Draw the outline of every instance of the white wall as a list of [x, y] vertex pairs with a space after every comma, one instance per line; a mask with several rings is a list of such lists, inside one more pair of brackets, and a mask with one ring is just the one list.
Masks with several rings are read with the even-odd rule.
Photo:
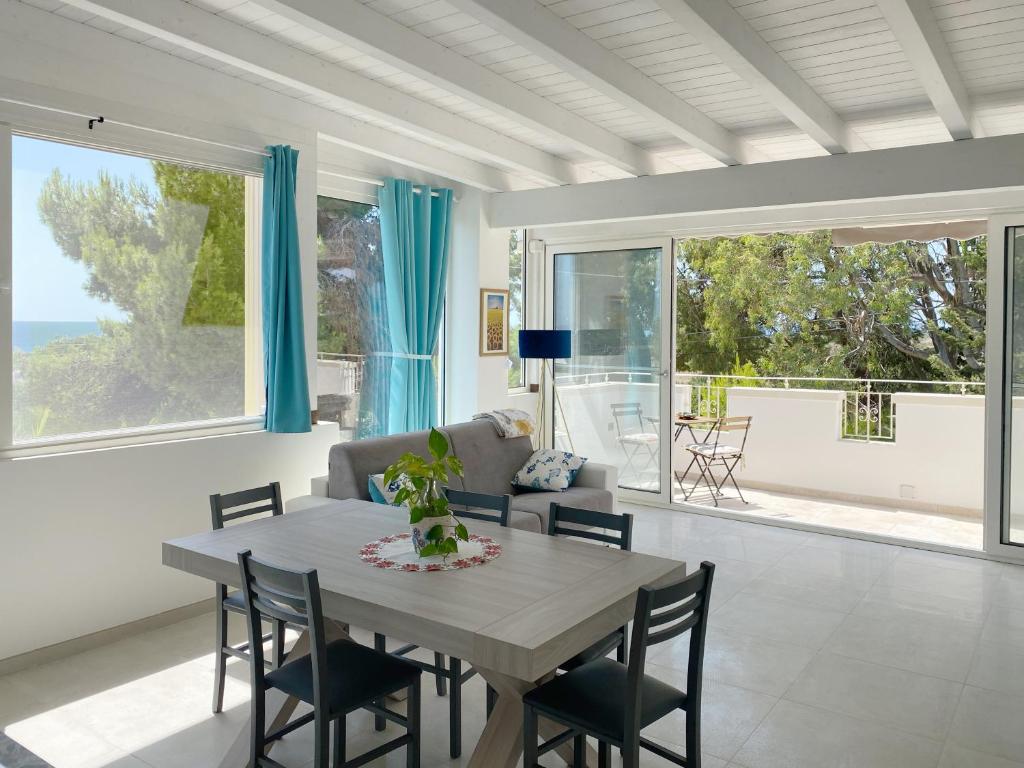
[[4, 584], [2, 608], [8, 630], [0, 634], [0, 659], [213, 597], [211, 583], [161, 565], [161, 541], [210, 528], [209, 494], [281, 481], [285, 498], [307, 493], [309, 477], [326, 472], [328, 448], [338, 439], [334, 424], [322, 424], [306, 435], [282, 435], [254, 432], [42, 457], [0, 461], [0, 486], [3, 490], [0, 526], [3, 553], [0, 559], [0, 581]]
[[[731, 388], [727, 391], [729, 416], [752, 416], [745, 461], [737, 473], [741, 483], [794, 488], [886, 500], [895, 505], [908, 501], [979, 513], [983, 506], [984, 396], [897, 394], [892, 398], [896, 409], [896, 439], [893, 444], [840, 439], [843, 393], [837, 391]], [[913, 488], [910, 498], [900, 488], [905, 485]]]

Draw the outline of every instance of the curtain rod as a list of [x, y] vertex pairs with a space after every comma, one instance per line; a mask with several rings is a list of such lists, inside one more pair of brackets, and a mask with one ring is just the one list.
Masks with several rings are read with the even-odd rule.
[[[374, 185], [378, 187], [383, 187], [385, 183], [383, 180], [354, 171], [329, 170], [322, 168], [318, 168], [318, 173], [324, 175]], [[413, 190], [415, 194], [420, 194], [421, 190], [415, 186]], [[431, 191], [431, 197], [438, 197], [439, 193], [435, 191]], [[453, 201], [458, 202], [459, 198], [453, 195]]]
[[38, 104], [6, 97], [0, 97], [0, 101], [20, 106], [52, 112], [87, 120], [89, 130], [93, 130], [96, 124], [108, 124], [167, 136], [237, 151], [268, 157], [269, 153], [265, 150], [215, 141], [146, 126], [111, 119], [101, 115], [92, 115], [41, 104]]

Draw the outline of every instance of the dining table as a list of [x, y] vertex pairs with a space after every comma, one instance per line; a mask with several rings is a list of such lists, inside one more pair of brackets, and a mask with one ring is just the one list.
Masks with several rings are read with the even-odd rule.
[[[348, 626], [358, 627], [463, 660], [472, 665], [497, 693], [497, 701], [467, 764], [473, 768], [514, 768], [522, 755], [523, 695], [552, 676], [560, 665], [632, 619], [638, 588], [679, 578], [685, 574], [685, 562], [481, 522], [471, 524], [471, 533], [488, 536], [502, 548], [499, 556], [475, 567], [433, 571], [404, 571], [381, 568], [359, 557], [367, 543], [409, 531], [407, 510], [355, 499], [340, 500], [303, 498], [302, 509], [163, 542], [161, 559], [166, 566], [233, 587], [242, 586], [237, 553], [246, 549], [262, 560], [293, 569], [317, 569], [329, 640], [346, 638]], [[268, 731], [285, 724], [298, 702], [273, 690], [267, 696]], [[249, 763], [247, 722], [219, 763], [222, 768], [241, 768]], [[308, 638], [301, 634], [289, 652], [286, 662], [308, 653]], [[545, 739], [559, 734], [555, 723], [540, 723]], [[596, 751], [588, 749], [587, 764], [596, 765]]]

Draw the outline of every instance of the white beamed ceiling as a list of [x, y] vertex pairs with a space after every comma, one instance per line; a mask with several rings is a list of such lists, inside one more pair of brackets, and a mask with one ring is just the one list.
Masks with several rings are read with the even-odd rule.
[[[865, 150], [950, 141], [950, 134], [932, 104], [912, 61], [882, 14], [878, 4], [905, 0], [720, 0], [727, 3], [846, 124]], [[681, 99], [739, 138], [758, 162], [824, 155], [826, 150], [786, 119], [774, 105], [662, 9], [657, 0], [538, 0], [545, 7], [668, 91], [666, 96]], [[368, 8], [485, 68], [648, 152], [658, 173], [718, 167], [720, 163], [638, 114], [442, 0], [359, 0]], [[488, 108], [348, 46], [266, 8], [257, 0], [187, 0], [190, 4], [407, 95], [573, 164], [580, 181], [620, 178], [629, 174], [556, 135]], [[1024, 0], [929, 0], [930, 7], [972, 103], [973, 115], [984, 136], [1024, 132]], [[57, 0], [20, 0], [25, 3], [284, 94], [452, 150], [450, 145], [352, 106], [262, 77]], [[460, 145], [457, 152], [477, 162], [495, 164], [485, 154]]]

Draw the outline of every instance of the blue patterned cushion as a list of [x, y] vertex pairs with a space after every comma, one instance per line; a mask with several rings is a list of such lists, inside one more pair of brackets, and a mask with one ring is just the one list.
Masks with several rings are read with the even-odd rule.
[[406, 479], [404, 474], [396, 479], [389, 485], [385, 486], [383, 473], [368, 475], [369, 496], [374, 503], [396, 506], [405, 506], [395, 504], [394, 499]]
[[570, 486], [587, 459], [570, 453], [552, 449], [540, 449], [535, 451], [526, 463], [516, 474], [512, 481], [513, 485], [524, 489], [544, 491], [564, 491]]

